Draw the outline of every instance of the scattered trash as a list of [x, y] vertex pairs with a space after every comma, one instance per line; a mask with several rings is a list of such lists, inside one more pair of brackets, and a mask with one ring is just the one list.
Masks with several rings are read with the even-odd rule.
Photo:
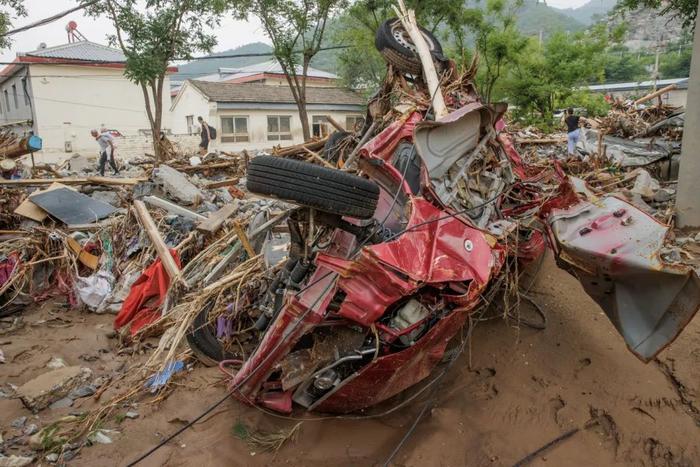
[[173, 374], [183, 371], [185, 366], [183, 361], [177, 361], [169, 364], [161, 371], [157, 373], [150, 378], [146, 381], [145, 386], [148, 389], [153, 393], [157, 391], [161, 388], [166, 384]]

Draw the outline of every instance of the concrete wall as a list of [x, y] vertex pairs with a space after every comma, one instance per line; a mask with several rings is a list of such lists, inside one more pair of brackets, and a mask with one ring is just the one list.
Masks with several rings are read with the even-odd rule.
[[[26, 69], [21, 69], [19, 72], [0, 85], [0, 122], [4, 124], [6, 123], [27, 120], [32, 120], [32, 114], [31, 101], [26, 95], [24, 90], [23, 81], [25, 78]], [[31, 96], [31, 83], [27, 82], [27, 90]]]
[[[97, 144], [90, 134], [90, 129], [102, 126], [117, 130], [126, 136], [134, 136], [150, 130], [145, 109], [144, 98], [140, 87], [127, 80], [123, 75], [123, 69], [80, 66], [62, 66], [37, 64], [30, 67], [32, 98], [35, 109], [35, 132], [43, 138], [44, 153], [65, 153], [65, 142], [71, 142], [73, 152], [87, 153], [91, 151], [97, 151]], [[163, 129], [170, 129], [170, 115], [168, 111], [170, 104], [169, 77], [164, 84], [163, 109]]]
[[[150, 135], [129, 135], [131, 136], [116, 137], [115, 140], [116, 151], [115, 155], [118, 160], [127, 161], [139, 158], [143, 158], [146, 153], [151, 154], [154, 152]], [[169, 139], [182, 154], [188, 155], [197, 154], [200, 140], [199, 135], [168, 135]], [[61, 152], [47, 152], [43, 151], [35, 154], [35, 161], [40, 164], [44, 163], [59, 164], [76, 154], [76, 152], [71, 153]], [[94, 146], [85, 151], [77, 152], [84, 155], [97, 157], [98, 153], [98, 147], [95, 142]], [[31, 163], [30, 155], [23, 156], [21, 160], [27, 164]]]

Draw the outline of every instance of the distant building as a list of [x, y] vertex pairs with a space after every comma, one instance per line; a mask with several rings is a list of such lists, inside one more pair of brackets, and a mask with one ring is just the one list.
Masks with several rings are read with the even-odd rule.
[[675, 79], [665, 79], [654, 81], [615, 83], [588, 86], [587, 89], [593, 92], [600, 93], [622, 99], [641, 97], [653, 91], [655, 84], [657, 90], [675, 83], [677, 88], [662, 95], [662, 103], [676, 107], [685, 107], [687, 98], [688, 78], [677, 78]]
[[[273, 59], [268, 61], [239, 68], [219, 68], [218, 73], [201, 76], [195, 79], [199, 81], [217, 82], [262, 84], [279, 86], [280, 85], [288, 85], [283, 69], [277, 60]], [[307, 86], [312, 87], [337, 87], [339, 82], [339, 77], [335, 74], [309, 67], [307, 70]], [[178, 94], [184, 82], [173, 77], [171, 84], [171, 94], [173, 98]], [[302, 75], [302, 67], [298, 65], [296, 71], [298, 75]]]
[[[290, 145], [303, 142], [303, 132], [297, 108], [288, 85], [245, 84], [187, 80], [170, 107], [173, 133], [200, 133], [197, 116], [202, 116], [209, 124], [217, 129], [217, 140], [212, 143], [212, 149], [236, 151], [244, 149], [261, 150], [280, 145]], [[363, 121], [365, 109], [365, 99], [360, 95], [346, 88], [332, 87], [307, 87], [307, 109], [314, 136], [324, 136], [333, 130], [327, 120], [328, 115], [346, 128], [353, 129]]]
[[[125, 59], [122, 51], [84, 40], [53, 47], [43, 47], [31, 52], [18, 53], [14, 63], [4, 68], [0, 73], [0, 127], [13, 128], [19, 133], [34, 133], [42, 138], [44, 151], [50, 153], [97, 152], [97, 146], [90, 134], [90, 129], [102, 126], [115, 130], [126, 136], [150, 133], [142, 89], [124, 77]], [[163, 127], [168, 129], [170, 98], [166, 92], [163, 101]], [[166, 78], [165, 89], [169, 89], [169, 78]], [[176, 72], [177, 68], [171, 68], [169, 72]]]

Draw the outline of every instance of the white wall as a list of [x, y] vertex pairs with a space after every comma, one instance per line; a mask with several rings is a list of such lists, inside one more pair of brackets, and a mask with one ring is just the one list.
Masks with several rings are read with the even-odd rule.
[[[22, 80], [25, 77], [26, 69], [21, 69], [19, 72], [1, 84], [0, 85], [0, 122], [5, 123], [32, 119], [31, 101], [28, 102], [24, 91]], [[30, 83], [27, 83], [27, 90], [31, 93]]]
[[[64, 152], [64, 142], [71, 141], [73, 152], [87, 153], [99, 151], [97, 144], [90, 134], [90, 130], [102, 126], [117, 130], [125, 135], [138, 135], [141, 130], [150, 131], [143, 94], [140, 87], [129, 81], [123, 75], [123, 69], [115, 68], [80, 66], [67, 65], [63, 66], [35, 64], [30, 66], [30, 82], [35, 110], [35, 128], [37, 133], [43, 140], [44, 152]], [[170, 105], [169, 77], [164, 84], [163, 109], [163, 129], [170, 129], [170, 115], [168, 110]]]
[[[197, 117], [201, 116], [208, 121], [212, 118], [212, 113], [216, 106], [210, 103], [200, 92], [188, 83], [184, 84], [179, 95], [174, 102], [170, 114], [171, 126], [173, 134], [188, 134], [189, 130], [187, 124], [187, 116], [191, 116], [195, 127], [198, 127]], [[213, 122], [209, 122], [214, 126]]]
[[[275, 146], [287, 146], [301, 143], [304, 141], [300, 118], [296, 108], [288, 110], [260, 110], [256, 109], [240, 110], [219, 109], [214, 118], [210, 118], [209, 123], [217, 129], [217, 139], [209, 145], [211, 150], [230, 151], [237, 152], [244, 149], [251, 150], [268, 150]], [[221, 117], [242, 117], [248, 117], [248, 142], [225, 143], [221, 142], [222, 131]], [[291, 116], [292, 140], [268, 141], [267, 136], [267, 115]], [[347, 116], [363, 116], [360, 112], [344, 111], [309, 111], [309, 121], [310, 126], [314, 116], [330, 116], [338, 122], [341, 126], [345, 126]], [[330, 132], [334, 131], [334, 127], [330, 127]]]

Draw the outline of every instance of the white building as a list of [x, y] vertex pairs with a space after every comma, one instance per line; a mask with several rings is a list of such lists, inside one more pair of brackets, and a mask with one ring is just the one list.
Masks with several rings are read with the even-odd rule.
[[[79, 41], [71, 43], [18, 54], [14, 64], [7, 66], [0, 74], [0, 126], [13, 128], [19, 133], [32, 133], [42, 137], [44, 153], [97, 153], [97, 145], [90, 133], [90, 129], [102, 126], [115, 130], [126, 136], [151, 134], [141, 88], [124, 77], [125, 59], [122, 51], [87, 41]], [[165, 91], [163, 101], [163, 129], [169, 128], [169, 115], [170, 97]], [[166, 78], [165, 89], [169, 89], [169, 78]], [[171, 68], [169, 72], [176, 72], [177, 68]]]
[[625, 99], [642, 97], [655, 89], [660, 89], [670, 85], [676, 85], [676, 89], [663, 94], [661, 97], [664, 104], [676, 107], [685, 107], [687, 99], [688, 78], [676, 78], [674, 79], [665, 79], [654, 81], [650, 80], [646, 81], [634, 82], [610, 83], [605, 84], [588, 86], [587, 89], [593, 92], [605, 94], [615, 98], [620, 98]]
[[[303, 132], [297, 108], [288, 85], [255, 84], [244, 84], [187, 80], [174, 100], [171, 109], [172, 130], [176, 134], [201, 132], [196, 118], [200, 116], [218, 131], [217, 139], [210, 144], [210, 149], [237, 151], [244, 149], [263, 150], [279, 145], [290, 145], [303, 142]], [[346, 88], [330, 87], [307, 87], [307, 109], [314, 136], [323, 136], [331, 131], [327, 119], [328, 115], [347, 129], [354, 129], [363, 119], [366, 100], [360, 95]]]

